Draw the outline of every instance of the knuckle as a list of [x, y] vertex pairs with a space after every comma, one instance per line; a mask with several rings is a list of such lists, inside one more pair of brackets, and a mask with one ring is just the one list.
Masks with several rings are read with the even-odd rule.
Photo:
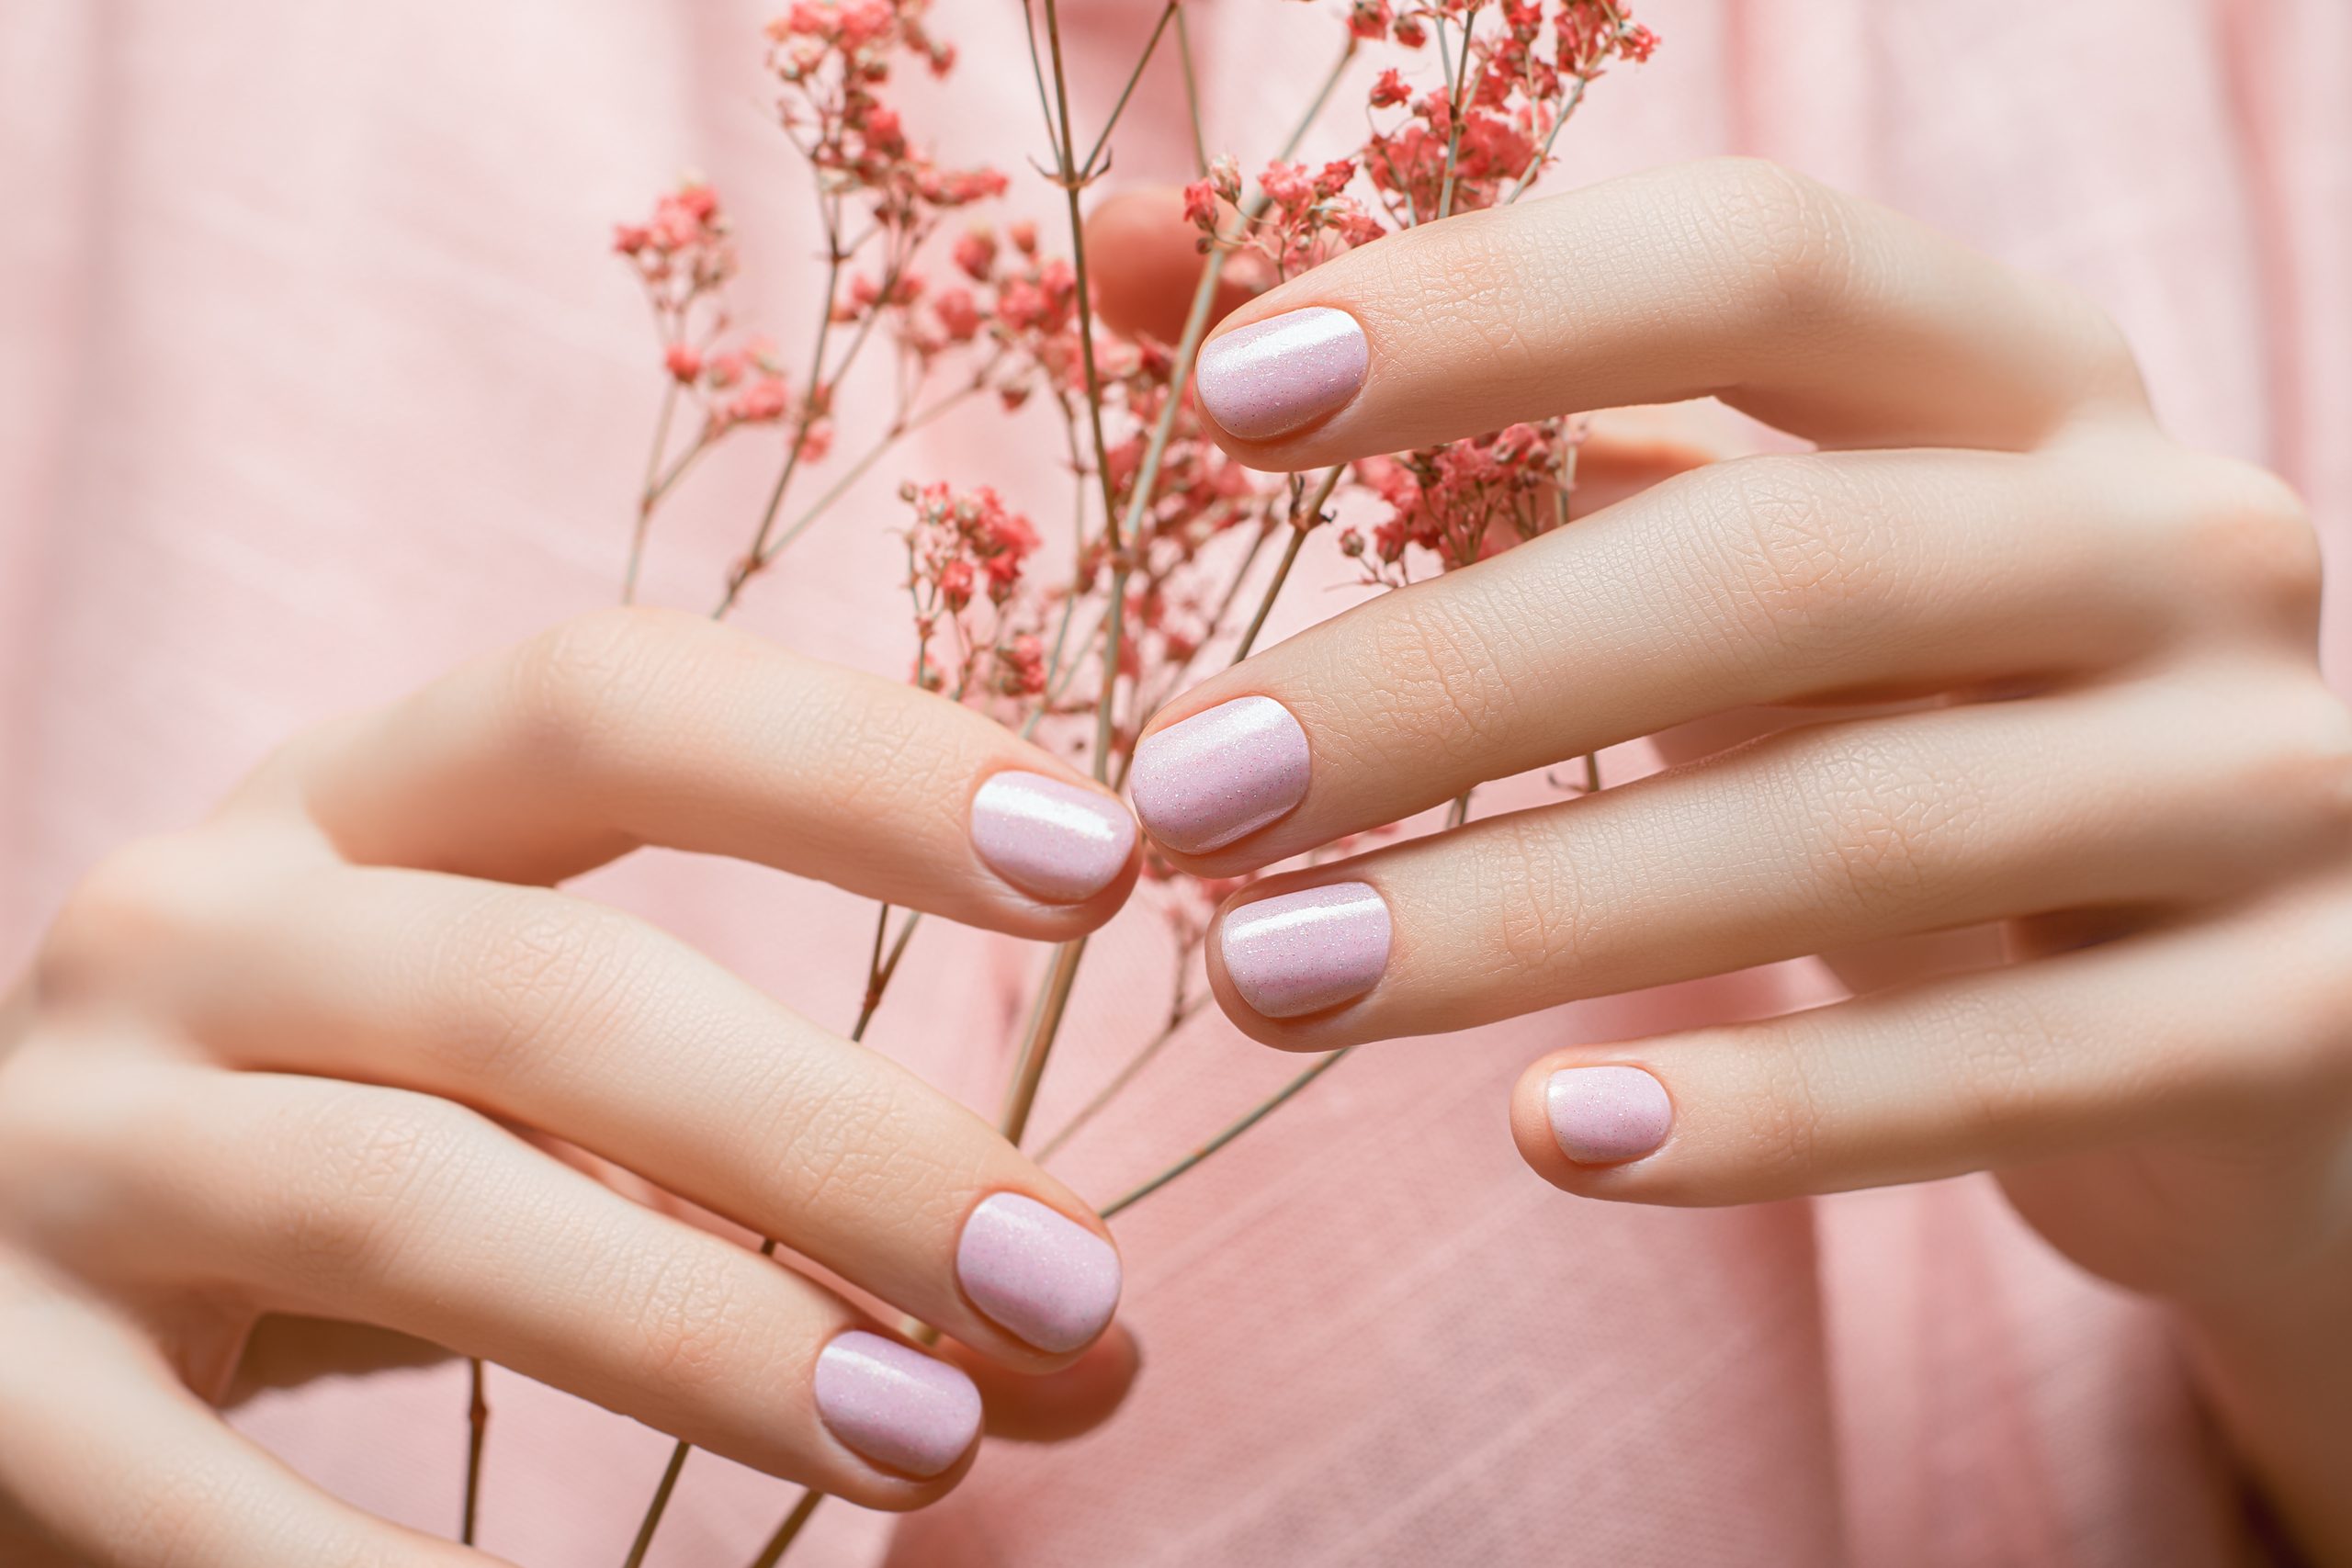
[[1783, 786], [1790, 800], [1800, 802], [1807, 841], [1802, 848], [1826, 897], [1879, 918], [1917, 909], [1948, 881], [1985, 808], [1980, 794], [1952, 759], [1931, 757], [1900, 737], [1856, 728], [1836, 733], [1817, 753], [1790, 770]]
[[732, 1384], [760, 1370], [746, 1363], [747, 1325], [753, 1318], [745, 1297], [745, 1273], [737, 1260], [711, 1247], [686, 1245], [650, 1258], [641, 1277], [624, 1287], [636, 1310], [635, 1381], [643, 1385], [692, 1391]]
[[481, 1163], [489, 1123], [474, 1112], [432, 1096], [353, 1086], [292, 1112], [283, 1141], [290, 1177], [282, 1191], [278, 1233], [289, 1265], [306, 1283], [337, 1297], [356, 1283], [379, 1277], [394, 1263], [405, 1239], [430, 1226], [433, 1214], [463, 1190]]
[[640, 989], [657, 960], [656, 943], [630, 916], [539, 889], [499, 888], [484, 892], [471, 908], [447, 922], [429, 943], [413, 985], [436, 1025], [428, 1043], [467, 1082], [511, 1080], [544, 1054], [603, 1038]]
[[666, 675], [681, 662], [696, 657], [723, 633], [707, 623], [680, 612], [639, 607], [609, 607], [577, 616], [522, 644], [509, 658], [509, 733], [541, 767], [573, 771], [625, 730], [632, 716], [664, 686]]
[[1733, 622], [1743, 647], [1780, 657], [1819, 655], [1853, 636], [1855, 621], [1887, 603], [1890, 573], [1885, 541], [1872, 522], [1877, 510], [1857, 482], [1835, 461], [1812, 456], [1773, 456], [1741, 459], [1697, 476], [1690, 493], [1707, 508], [1706, 526], [1692, 535], [1707, 541], [1715, 562], [1701, 568], [1724, 578], [1736, 615]]
[[2199, 471], [2188, 488], [2198, 497], [2182, 546], [2181, 568], [2200, 596], [2219, 592], [2231, 603], [2250, 607], [2302, 633], [2316, 628], [2324, 566], [2317, 528], [2301, 497], [2282, 479], [2264, 468], [2231, 458], [2199, 458]]
[[1800, 330], [1838, 306], [1851, 284], [1855, 248], [1846, 200], [1812, 178], [1768, 160], [1733, 156], [1704, 161], [1690, 169], [1699, 215], [1743, 288], [1730, 305], [1741, 314], [1762, 314], [1782, 330]]
[[1465, 890], [1491, 924], [1493, 951], [1504, 967], [1522, 974], [1545, 975], [1577, 964], [1592, 947], [1587, 917], [1588, 894], [1557, 833], [1543, 825], [1535, 813], [1493, 818], [1481, 826], [1480, 853], [1473, 860], [1476, 885]]
[[945, 1217], [978, 1173], [978, 1148], [953, 1136], [911, 1137], [910, 1128], [936, 1126], [916, 1101], [922, 1090], [896, 1072], [860, 1059], [831, 1064], [820, 1055], [783, 1052], [767, 1080], [748, 1093], [744, 1132], [751, 1148], [790, 1151], [781, 1162], [769, 1156], [759, 1168], [775, 1171], [776, 1201], [786, 1212], [812, 1215]]
[[70, 893], [51, 927], [37, 961], [36, 978], [42, 994], [54, 998], [72, 997], [111, 976], [153, 964], [156, 955], [186, 942], [210, 919], [221, 881], [212, 857], [194, 833], [176, 833], [135, 840], [118, 848], [98, 863]]
[[1804, 1189], [1819, 1163], [1825, 1143], [1826, 1096], [1817, 1079], [1817, 1064], [1797, 1027], [1764, 1025], [1738, 1047], [1754, 1065], [1760, 1091], [1740, 1097], [1747, 1119], [1747, 1161], [1770, 1186], [1792, 1190]]
[[1364, 760], [1381, 762], [1403, 754], [1466, 763], [1484, 757], [1511, 727], [1516, 713], [1509, 683], [1496, 677], [1516, 664], [1510, 650], [1499, 646], [1492, 627], [1508, 607], [1488, 604], [1476, 615], [1449, 601], [1459, 595], [1407, 592], [1377, 604], [1366, 623], [1367, 639], [1343, 682], [1334, 682], [1325, 689], [1350, 694], [1346, 700], [1356, 711], [1320, 732], [1342, 737], [1354, 732], [1378, 737]]

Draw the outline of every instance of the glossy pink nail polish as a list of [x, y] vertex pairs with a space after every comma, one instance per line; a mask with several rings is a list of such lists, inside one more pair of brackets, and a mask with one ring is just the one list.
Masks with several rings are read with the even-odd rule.
[[1145, 828], [1164, 845], [1182, 853], [1202, 854], [1234, 841], [1287, 814], [1305, 796], [1311, 771], [1306, 734], [1287, 710], [1269, 697], [1249, 696], [1224, 703], [1148, 737], [1136, 748], [1130, 781], [1132, 796]]
[[1665, 1142], [1672, 1126], [1672, 1104], [1661, 1083], [1645, 1070], [1629, 1066], [1595, 1066], [1555, 1072], [1546, 1085], [1546, 1111], [1557, 1144], [1571, 1161], [1587, 1166], [1627, 1162], [1651, 1154]]
[[1389, 910], [1380, 895], [1367, 884], [1349, 881], [1250, 902], [1228, 912], [1220, 925], [1220, 952], [1227, 975], [1247, 1003], [1263, 1017], [1279, 1019], [1303, 1015], [1329, 1008], [1370, 990], [1383, 976], [1393, 936]]
[[1017, 1193], [998, 1192], [976, 1207], [967, 1221], [957, 1246], [956, 1270], [966, 1293], [985, 1315], [1026, 1343], [1045, 1351], [1058, 1353], [1077, 1349], [1092, 1341], [1109, 1325], [1120, 1295], [1122, 1274], [1116, 1250], [1099, 1235], [1046, 1205]]
[[872, 1461], [919, 1478], [930, 1478], [953, 1467], [979, 1434], [982, 1412], [978, 1390], [963, 1371], [897, 1341], [863, 1330], [849, 1330], [832, 1338], [820, 1354], [814, 1378], [815, 1401], [824, 1424], [839, 1440]]
[[1125, 866], [1136, 837], [1134, 818], [1117, 801], [1102, 794], [1037, 774], [1007, 771], [992, 774], [972, 798], [970, 829], [976, 849], [989, 866], [1013, 886], [1046, 903], [1080, 903], [1109, 886]]
[[1246, 440], [1265, 440], [1294, 430], [1348, 403], [1363, 385], [1369, 367], [1368, 344], [1361, 326], [1348, 312], [1326, 307], [1312, 307], [1283, 313], [1224, 334], [1204, 345], [1198, 356], [1194, 382], [1202, 407], [1226, 432]]

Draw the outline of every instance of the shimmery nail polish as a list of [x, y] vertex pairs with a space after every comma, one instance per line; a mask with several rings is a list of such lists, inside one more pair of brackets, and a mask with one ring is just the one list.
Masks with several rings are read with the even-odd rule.
[[975, 795], [970, 809], [970, 829], [976, 849], [989, 867], [1023, 892], [1048, 903], [1080, 903], [1108, 886], [1125, 866], [1135, 842], [1136, 824], [1129, 813], [1110, 796], [1037, 774], [1010, 771], [993, 773]]
[[1627, 1162], [1650, 1154], [1665, 1142], [1672, 1126], [1673, 1108], [1664, 1087], [1649, 1072], [1629, 1066], [1595, 1066], [1555, 1072], [1546, 1085], [1546, 1111], [1557, 1144], [1571, 1161], [1587, 1166]]
[[1348, 403], [1363, 385], [1369, 367], [1368, 344], [1361, 326], [1348, 312], [1326, 307], [1313, 307], [1286, 312], [1221, 335], [1204, 345], [1198, 355], [1195, 385], [1202, 406], [1223, 430], [1244, 440], [1266, 440], [1297, 428]]
[[819, 1355], [814, 1379], [815, 1402], [825, 1426], [845, 1445], [881, 1465], [922, 1479], [935, 1476], [953, 1467], [979, 1435], [982, 1410], [978, 1390], [962, 1371], [896, 1341], [864, 1330], [849, 1330], [834, 1337]]
[[1220, 952], [1227, 974], [1245, 1001], [1262, 1017], [1287, 1018], [1321, 1010], [1370, 990], [1385, 973], [1393, 932], [1388, 908], [1376, 891], [1363, 882], [1345, 882], [1251, 902], [1227, 912], [1220, 926]]
[[1311, 760], [1305, 732], [1287, 709], [1268, 697], [1249, 696], [1224, 703], [1148, 737], [1136, 747], [1130, 781], [1133, 799], [1145, 828], [1164, 845], [1182, 853], [1202, 854], [1234, 841], [1287, 814], [1306, 795]]
[[1108, 1325], [1119, 1298], [1122, 1275], [1116, 1250], [1099, 1235], [1046, 1205], [1017, 1193], [999, 1192], [977, 1206], [966, 1223], [957, 1247], [956, 1270], [966, 1293], [987, 1317], [1035, 1348], [1055, 1353], [1075, 1350], [1093, 1340]]

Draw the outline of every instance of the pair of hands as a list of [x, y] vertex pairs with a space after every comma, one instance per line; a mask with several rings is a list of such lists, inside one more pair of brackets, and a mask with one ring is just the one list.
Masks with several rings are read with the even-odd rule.
[[[2352, 721], [2316, 671], [2317, 550], [2295, 498], [2262, 472], [2182, 450], [2154, 427], [2128, 353], [2096, 311], [1878, 210], [1764, 165], [1700, 164], [1416, 230], [1345, 256], [1244, 306], [1204, 349], [1198, 387], [1230, 450], [1259, 467], [1294, 469], [1436, 442], [1553, 412], [1715, 396], [1821, 448], [1698, 468], [1475, 568], [1378, 598], [1210, 680], [1158, 716], [1138, 743], [1133, 789], [1143, 825], [1188, 870], [1231, 874], [1433, 807], [1476, 784], [1735, 709], [1825, 710], [1657, 777], [1262, 881], [1222, 911], [1208, 945], [1218, 1001], [1256, 1039], [1298, 1050], [1457, 1028], [1591, 996], [1927, 932], [1997, 924], [2011, 960], [1768, 1022], [1560, 1050], [1532, 1066], [1510, 1107], [1524, 1157], [1564, 1190], [1641, 1202], [1738, 1202], [1995, 1168], [2025, 1216], [2086, 1268], [2183, 1305], [2233, 1429], [2295, 1524], [2324, 1548], [2352, 1546], [2352, 1527], [2298, 1436], [2352, 1442], [2344, 1358], [2288, 1389], [2274, 1360], [2350, 1290]], [[962, 1476], [981, 1428], [1049, 1438], [1106, 1415], [1133, 1374], [1114, 1248], [1083, 1203], [967, 1111], [637, 921], [551, 887], [644, 843], [728, 854], [1023, 938], [1061, 940], [1107, 919], [1134, 883], [1137, 839], [1124, 806], [1045, 753], [949, 704], [679, 616], [605, 613], [291, 743], [197, 829], [130, 846], [74, 893], [0, 1018], [0, 1507], [74, 1557], [134, 1565], [482, 1561], [335, 1503], [224, 1428], [211, 1412], [264, 1316], [361, 1321], [501, 1362], [746, 1462], [878, 1508], [920, 1506]], [[634, 1177], [743, 1225], [948, 1336], [935, 1357], [910, 1347], [834, 1291], [624, 1190]]]

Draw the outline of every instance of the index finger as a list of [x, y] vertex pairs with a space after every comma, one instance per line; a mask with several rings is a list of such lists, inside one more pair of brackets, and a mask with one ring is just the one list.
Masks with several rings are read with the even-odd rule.
[[1314, 268], [1230, 315], [1200, 352], [1195, 389], [1223, 446], [1253, 467], [1291, 470], [1449, 441], [1555, 414], [1713, 395], [1770, 423], [1828, 446], [1947, 446], [2023, 451], [2041, 444], [2089, 406], [2144, 407], [2137, 372], [2102, 313], [2060, 287], [2018, 274], [1898, 214], [1757, 160], [1720, 160], [1636, 175], [1553, 198], [1456, 217], [1387, 236]]

